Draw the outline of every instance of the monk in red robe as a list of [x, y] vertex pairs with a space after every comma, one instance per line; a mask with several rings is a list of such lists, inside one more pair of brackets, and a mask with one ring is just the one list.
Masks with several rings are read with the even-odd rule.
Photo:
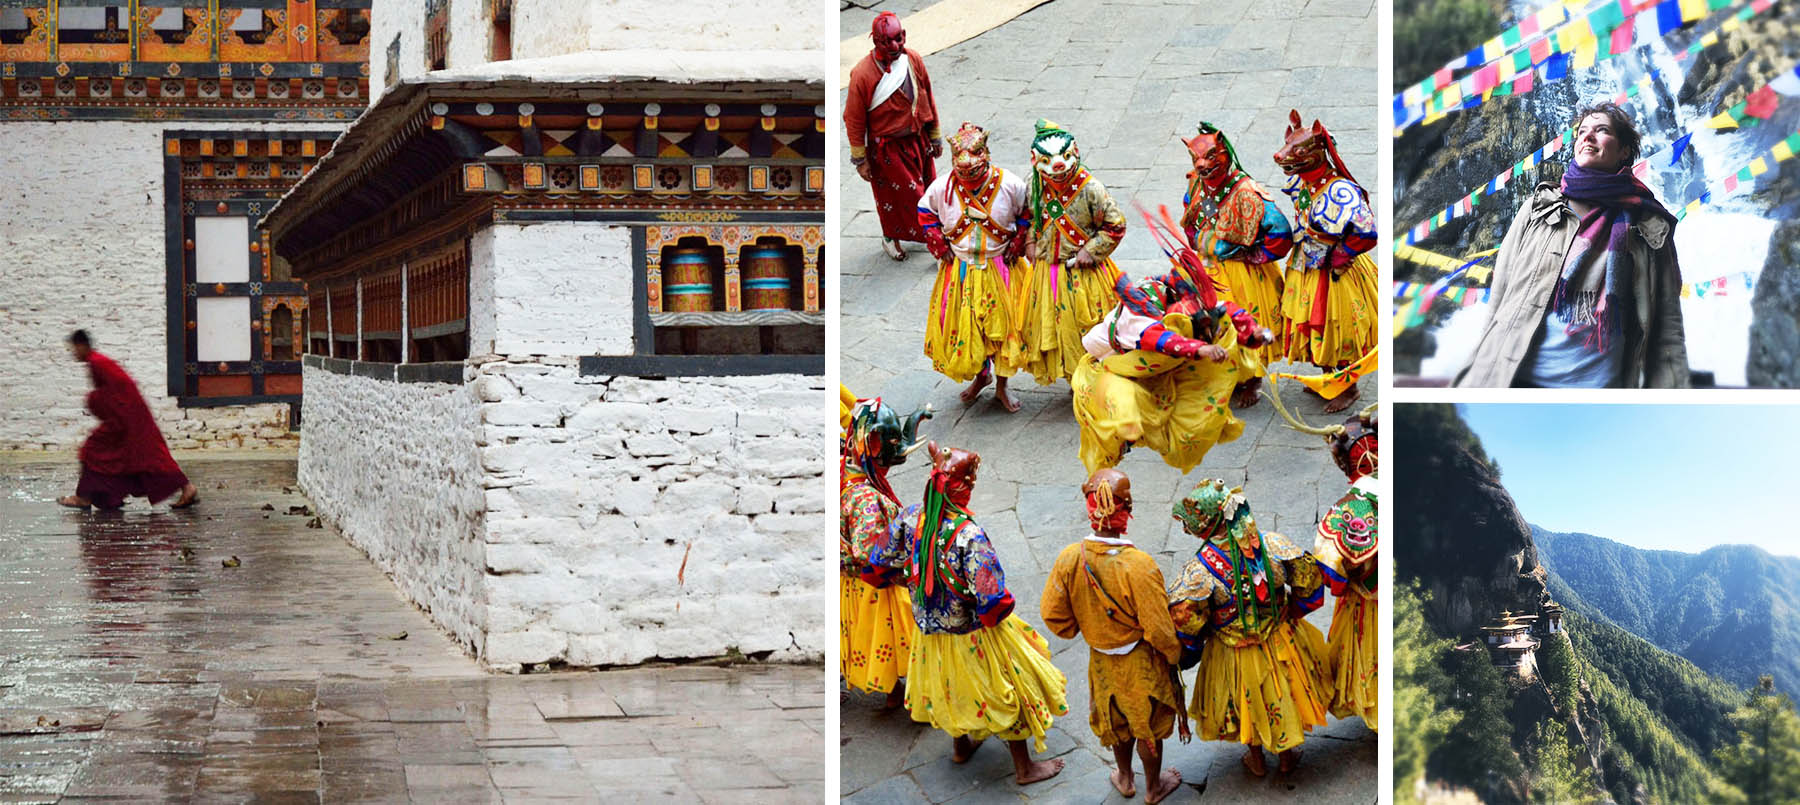
[[95, 389], [87, 396], [87, 408], [101, 422], [82, 445], [78, 454], [83, 469], [74, 495], [59, 498], [58, 503], [75, 508], [119, 509], [127, 497], [143, 496], [153, 504], [180, 493], [171, 508], [186, 508], [198, 501], [197, 490], [174, 460], [147, 405], [134, 381], [113, 359], [92, 350], [87, 332], [78, 329], [68, 338], [73, 357], [88, 364]]
[[844, 128], [850, 141], [852, 161], [859, 175], [871, 184], [877, 212], [882, 227], [884, 251], [894, 260], [903, 260], [908, 255], [901, 241], [925, 242], [917, 217], [918, 199], [936, 177], [933, 160], [943, 154], [937, 115], [928, 75], [921, 56], [904, 46], [905, 32], [894, 12], [883, 12], [873, 21], [870, 35], [875, 47], [851, 71], [843, 117]]

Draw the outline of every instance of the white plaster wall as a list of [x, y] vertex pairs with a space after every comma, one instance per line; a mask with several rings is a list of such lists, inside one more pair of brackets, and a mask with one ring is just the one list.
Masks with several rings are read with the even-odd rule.
[[521, 59], [554, 56], [578, 52], [588, 49], [589, 31], [589, 0], [515, 0], [512, 21], [513, 53], [514, 59]]
[[303, 437], [299, 450], [298, 479], [316, 512], [393, 579], [398, 589], [472, 652], [479, 652], [484, 625], [483, 508], [482, 476], [475, 449], [480, 414], [470, 386], [429, 383], [399, 383], [337, 374], [309, 367], [304, 370]]
[[292, 446], [285, 405], [182, 410], [167, 396], [166, 277], [162, 132], [166, 129], [337, 129], [329, 125], [286, 124], [277, 126], [82, 121], [53, 123], [11, 122], [0, 125], [6, 143], [0, 155], [0, 295], [0, 411], [0, 449], [70, 449], [78, 445], [95, 422], [83, 409], [91, 385], [84, 366], [69, 359], [63, 340], [76, 328], [88, 328], [99, 350], [117, 360], [135, 378], [174, 448]]
[[620, 355], [633, 353], [633, 314], [631, 239], [628, 227], [582, 222], [551, 222], [521, 225], [500, 223], [475, 234], [471, 252], [471, 354], [532, 355]]
[[[425, 73], [425, 0], [375, 0], [372, 6], [369, 44], [370, 78], [370, 106], [374, 105], [387, 90], [385, 79], [388, 73], [387, 48], [397, 34], [400, 38], [398, 77], [403, 79]], [[456, 15], [455, 5], [474, 4], [479, 0], [463, 0], [453, 4], [452, 15]], [[454, 29], [452, 35], [453, 49], [456, 37]]]
[[763, 0], [749, 4], [740, 0], [685, 0], [676, 4], [665, 0], [614, 0], [587, 4], [588, 25], [587, 50], [645, 49], [650, 50], [820, 50], [824, 45], [825, 18], [817, 0]]
[[489, 631], [483, 657], [491, 665], [561, 661], [581, 667], [636, 663], [651, 659], [769, 652], [781, 660], [823, 657], [827, 578], [822, 536], [830, 528], [830, 401], [822, 378], [795, 376], [646, 379], [630, 377], [579, 377], [574, 360], [513, 361], [492, 359], [480, 364], [473, 388], [482, 405], [481, 464], [486, 474], [487, 606]]

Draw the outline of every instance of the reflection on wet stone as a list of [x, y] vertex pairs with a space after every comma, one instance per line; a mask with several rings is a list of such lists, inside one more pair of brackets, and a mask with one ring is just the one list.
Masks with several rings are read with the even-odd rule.
[[303, 516], [281, 514], [307, 502], [295, 491], [292, 461], [210, 460], [185, 465], [208, 499], [197, 511], [134, 508], [112, 515], [74, 513], [54, 505], [54, 497], [74, 485], [75, 464], [0, 463], [0, 729], [0, 802], [78, 799], [303, 802], [389, 801], [504, 802], [562, 799], [631, 801], [816, 801], [823, 796], [822, 675], [817, 666], [674, 667], [491, 677], [397, 593], [368, 559], [328, 529], [308, 529]]

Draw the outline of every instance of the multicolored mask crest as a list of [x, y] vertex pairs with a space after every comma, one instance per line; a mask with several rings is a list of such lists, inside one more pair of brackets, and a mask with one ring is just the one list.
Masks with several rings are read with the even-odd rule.
[[970, 498], [980, 462], [980, 456], [972, 451], [948, 447], [939, 448], [935, 443], [930, 443], [927, 449], [932, 458], [933, 468], [930, 481], [931, 487], [959, 506], [966, 506]]
[[1072, 134], [1058, 125], [1046, 119], [1039, 119], [1036, 124], [1035, 136], [1030, 149], [1031, 160], [1038, 173], [1048, 180], [1059, 183], [1068, 179], [1080, 166], [1079, 149]]
[[980, 127], [965, 121], [961, 126], [948, 140], [952, 155], [952, 166], [957, 178], [966, 185], [973, 185], [985, 181], [990, 173], [991, 159], [987, 143], [988, 133]]
[[907, 456], [923, 444], [916, 438], [920, 423], [934, 414], [928, 405], [903, 418], [894, 409], [876, 398], [860, 401], [852, 413], [852, 423], [845, 438], [844, 451], [846, 456], [860, 463], [865, 461], [876, 466], [886, 467], [904, 463]]
[[894, 12], [888, 11], [877, 15], [871, 26], [871, 37], [878, 60], [886, 63], [900, 55], [904, 50], [905, 32], [901, 25], [899, 18]]
[[1172, 516], [1181, 522], [1186, 532], [1203, 540], [1225, 546], [1235, 545], [1247, 554], [1253, 554], [1262, 546], [1249, 506], [1240, 489], [1229, 487], [1221, 480], [1204, 481], [1185, 497], [1174, 504]]
[[1239, 165], [1234, 151], [1224, 134], [1210, 123], [1202, 122], [1199, 126], [1199, 132], [1195, 137], [1185, 140], [1196, 174], [1210, 185], [1217, 186], [1223, 183]]

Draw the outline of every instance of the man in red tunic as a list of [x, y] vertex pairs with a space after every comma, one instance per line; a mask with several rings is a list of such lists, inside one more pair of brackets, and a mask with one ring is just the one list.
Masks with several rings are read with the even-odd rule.
[[82, 471], [75, 494], [58, 499], [59, 504], [75, 508], [119, 509], [127, 496], [145, 496], [152, 504], [180, 493], [172, 508], [186, 508], [198, 501], [197, 488], [190, 483], [171, 455], [153, 417], [134, 381], [113, 359], [92, 350], [87, 332], [77, 329], [69, 338], [70, 350], [76, 359], [88, 363], [95, 389], [87, 395], [87, 408], [101, 422], [82, 445], [78, 453]]
[[870, 35], [875, 47], [851, 70], [843, 121], [851, 146], [851, 158], [859, 175], [870, 183], [882, 228], [884, 250], [893, 260], [903, 260], [908, 255], [901, 241], [925, 242], [917, 217], [917, 203], [925, 188], [937, 177], [932, 160], [942, 155], [937, 113], [926, 68], [919, 54], [904, 47], [905, 33], [894, 12], [882, 12], [873, 22]]

